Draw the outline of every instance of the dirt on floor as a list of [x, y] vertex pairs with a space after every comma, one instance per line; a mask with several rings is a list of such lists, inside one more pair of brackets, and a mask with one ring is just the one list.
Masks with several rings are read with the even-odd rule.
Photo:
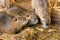
[[60, 40], [60, 27], [59, 26], [55, 24], [51, 25], [51, 28], [47, 29], [42, 28], [40, 24], [37, 25], [32, 27], [28, 27], [21, 31], [20, 33], [16, 34], [8, 34], [4, 33], [1, 35], [0, 36], [0, 40]]

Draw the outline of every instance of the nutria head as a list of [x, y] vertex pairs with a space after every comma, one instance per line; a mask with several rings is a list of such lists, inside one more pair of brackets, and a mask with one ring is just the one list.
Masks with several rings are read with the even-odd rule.
[[40, 19], [42, 24], [44, 28], [48, 28], [50, 26], [51, 20], [50, 16], [46, 15], [42, 15], [42, 17]]
[[34, 15], [36, 14], [31, 13], [29, 15], [28, 13], [26, 19], [29, 20], [29, 25], [36, 25], [38, 22], [38, 20], [36, 16]]
[[12, 22], [16, 22], [17, 23], [21, 25], [19, 26], [23, 25], [22, 26], [28, 23], [28, 19], [27, 21], [26, 18], [19, 16], [17, 16], [13, 18]]
[[12, 23], [11, 21], [11, 26], [15, 32], [22, 29], [22, 27], [26, 25], [28, 22], [29, 21], [24, 18], [20, 16], [18, 17], [13, 18]]

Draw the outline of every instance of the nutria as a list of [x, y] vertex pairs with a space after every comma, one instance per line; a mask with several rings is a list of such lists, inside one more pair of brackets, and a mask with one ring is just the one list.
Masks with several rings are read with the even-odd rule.
[[[39, 17], [44, 28], [47, 28], [50, 24], [51, 23], [50, 13], [48, 11], [50, 11], [48, 10], [48, 3], [47, 0], [33, 0], [31, 1], [32, 2], [32, 8], [33, 8], [33, 10], [35, 10], [35, 13]], [[48, 10], [48, 11], [47, 10]]]
[[28, 22], [25, 18], [18, 16], [12, 18], [6, 14], [2, 12], [0, 12], [0, 14], [3, 14], [1, 15], [0, 16], [0, 21], [2, 20], [2, 22], [0, 22], [0, 30], [1, 33], [12, 33], [10, 34], [15, 33], [22, 29], [22, 27], [28, 23]]
[[15, 6], [12, 7], [6, 10], [6, 13], [11, 16], [14, 16], [18, 15], [23, 17], [27, 19], [25, 20], [29, 20], [29, 25], [34, 25], [38, 23], [38, 20], [36, 16], [34, 16], [36, 15], [31, 12], [26, 12], [23, 8], [19, 8], [21, 7], [15, 5]]

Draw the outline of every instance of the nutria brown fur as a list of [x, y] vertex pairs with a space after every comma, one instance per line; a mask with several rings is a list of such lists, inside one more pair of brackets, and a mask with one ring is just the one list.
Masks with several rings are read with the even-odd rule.
[[1, 15], [0, 16], [0, 20], [4, 20], [1, 22], [0, 23], [0, 32], [5, 33], [11, 33], [9, 34], [15, 33], [22, 29], [22, 27], [28, 23], [28, 22], [25, 18], [18, 16], [12, 18], [10, 17], [6, 14], [2, 12], [0, 14], [3, 14]]
[[42, 23], [44, 28], [46, 28], [50, 25], [51, 21], [50, 14], [46, 11], [48, 10], [49, 12], [48, 7], [47, 3], [48, 4], [47, 0], [33, 0], [31, 1], [32, 3], [32, 7], [35, 11], [35, 14], [40, 18], [41, 22]]

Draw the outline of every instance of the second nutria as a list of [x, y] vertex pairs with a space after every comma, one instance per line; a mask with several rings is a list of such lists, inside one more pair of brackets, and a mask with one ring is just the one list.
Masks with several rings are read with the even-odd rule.
[[18, 16], [17, 16], [13, 18], [10, 17], [6, 14], [2, 12], [0, 12], [1, 16], [0, 14], [0, 20], [3, 22], [0, 22], [0, 32], [5, 33], [12, 33], [10, 34], [15, 33], [22, 29], [22, 27], [28, 23], [28, 22], [25, 18]]
[[26, 18], [26, 20], [29, 20], [29, 25], [34, 25], [38, 23], [38, 20], [36, 16], [34, 16], [36, 15], [31, 12], [26, 11], [28, 12], [26, 12], [23, 8], [18, 7], [20, 6], [15, 5], [14, 6], [6, 10], [6, 13], [11, 16], [15, 16], [18, 15], [22, 17]]
[[[35, 10], [35, 14], [40, 18], [42, 24], [42, 23], [44, 28], [47, 28], [50, 24], [51, 22], [50, 14], [48, 13], [49, 10], [48, 10], [48, 3], [47, 0], [33, 0], [31, 1], [32, 2], [32, 8]], [[48, 10], [48, 11], [47, 10]]]

